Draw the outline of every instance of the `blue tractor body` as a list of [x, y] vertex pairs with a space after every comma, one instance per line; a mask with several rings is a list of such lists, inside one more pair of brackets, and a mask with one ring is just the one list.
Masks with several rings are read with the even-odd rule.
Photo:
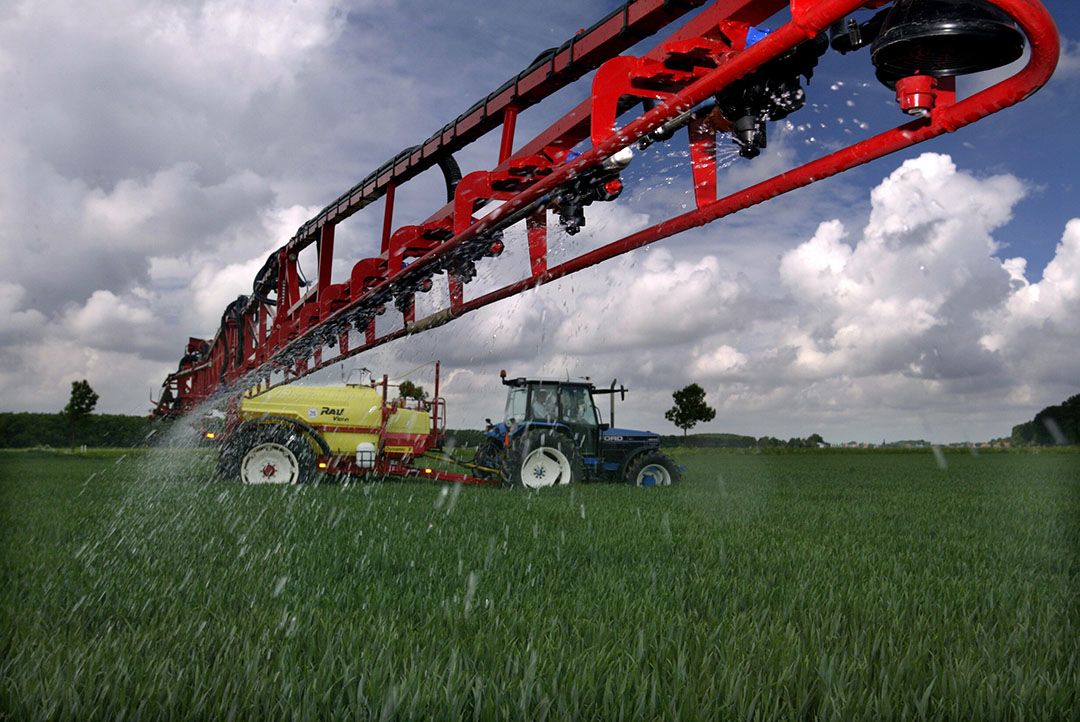
[[[678, 478], [679, 470], [670, 460], [659, 452], [660, 436], [654, 432], [612, 427], [602, 422], [595, 403], [594, 395], [625, 393], [625, 388], [598, 389], [591, 382], [515, 378], [504, 380], [508, 392], [504, 419], [497, 423], [488, 422], [485, 432], [485, 444], [477, 451], [476, 464], [499, 471], [507, 482], [528, 486], [546, 486], [554, 474], [561, 480], [556, 483], [575, 481], [626, 481], [645, 486], [670, 483]], [[560, 468], [567, 471], [565, 476], [559, 476]], [[658, 463], [665, 468], [653, 469]], [[644, 472], [637, 468], [644, 463]]]

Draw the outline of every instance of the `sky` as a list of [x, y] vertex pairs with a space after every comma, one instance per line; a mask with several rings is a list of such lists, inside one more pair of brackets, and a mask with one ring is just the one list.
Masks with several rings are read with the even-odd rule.
[[[86, 378], [100, 395], [99, 412], [145, 414], [165, 375], [175, 369], [188, 336], [212, 337], [226, 303], [246, 291], [266, 256], [318, 210], [396, 152], [427, 137], [530, 61], [618, 5], [607, 0], [504, 1], [486, 4], [372, 0], [102, 0], [93, 21], [60, 0], [7, 1], [0, 6], [0, 233], [0, 411], [57, 411], [67, 402], [71, 381]], [[705, 388], [717, 418], [693, 430], [787, 437], [820, 433], [830, 442], [917, 438], [949, 443], [1007, 436], [1012, 426], [1080, 391], [1080, 146], [1075, 131], [1080, 103], [1080, 7], [1064, 0], [1050, 0], [1064, 48], [1055, 77], [1030, 100], [959, 131], [471, 314], [441, 329], [396, 342], [326, 372], [314, 381], [337, 383], [350, 368], [363, 366], [431, 386], [430, 360], [441, 359], [451, 427], [474, 428], [503, 412], [499, 368], [514, 376], [589, 377], [606, 386], [614, 377], [632, 390], [615, 414], [619, 425], [676, 433], [663, 416], [674, 390], [694, 381]], [[866, 53], [826, 56], [808, 88], [807, 108], [771, 126], [769, 148], [754, 161], [720, 149], [722, 194], [903, 122], [889, 91], [877, 84]], [[567, 257], [678, 213], [691, 204], [685, 136], [634, 158], [619, 202], [591, 207], [581, 235], [553, 238], [553, 257]], [[339, 225], [335, 278], [344, 278], [355, 260], [377, 254], [381, 203]], [[518, 278], [526, 265], [523, 232], [509, 232], [504, 257], [484, 262], [466, 297]], [[416, 223], [441, 204], [439, 177], [426, 173], [399, 191], [396, 219]], [[517, 138], [525, 141], [586, 96], [587, 80], [520, 116]], [[490, 137], [457, 155], [464, 172], [494, 166], [498, 138]], [[961, 79], [962, 95], [1012, 70]]]

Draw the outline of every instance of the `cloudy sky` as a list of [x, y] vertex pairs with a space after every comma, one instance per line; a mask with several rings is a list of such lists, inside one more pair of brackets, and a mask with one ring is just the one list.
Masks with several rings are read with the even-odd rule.
[[[64, 406], [73, 380], [87, 378], [101, 396], [99, 411], [143, 414], [150, 393], [176, 365], [188, 335], [212, 336], [225, 303], [249, 288], [258, 265], [312, 214], [385, 159], [428, 136], [537, 55], [616, 6], [609, 0], [506, 1], [484, 4], [414, 0], [192, 0], [102, 0], [92, 14], [60, 0], [9, 0], [0, 6], [0, 283], [0, 409], [54, 411]], [[1080, 102], [1080, 12], [1072, 2], [1049, 0], [1064, 39], [1060, 68], [1048, 86], [1027, 102], [963, 130], [473, 314], [445, 328], [395, 344], [349, 363], [398, 375], [438, 356], [445, 363], [451, 426], [474, 427], [502, 411], [497, 372], [618, 379], [633, 390], [617, 415], [618, 423], [674, 432], [663, 416], [673, 390], [694, 380], [706, 388], [718, 418], [702, 429], [784, 437], [820, 432], [830, 441], [926, 438], [944, 442], [1001, 436], [1046, 405], [1080, 392], [1080, 147], [1075, 130]], [[865, 54], [826, 58], [809, 89], [808, 108], [771, 128], [770, 149], [752, 162], [723, 150], [722, 193], [903, 121], [888, 91], [875, 83]], [[584, 234], [552, 240], [563, 258], [674, 214], [691, 201], [684, 141], [639, 156], [628, 170], [625, 198], [592, 211]], [[376, 254], [380, 205], [339, 226], [338, 278], [359, 258]], [[509, 234], [505, 257], [487, 263], [467, 294], [511, 280], [524, 269], [523, 234]], [[440, 203], [438, 178], [421, 177], [399, 194], [399, 222], [418, 222]], [[576, 86], [521, 117], [518, 139], [530, 137], [585, 95]], [[496, 138], [458, 155], [465, 172], [493, 165]], [[961, 92], [989, 81], [970, 77]]]

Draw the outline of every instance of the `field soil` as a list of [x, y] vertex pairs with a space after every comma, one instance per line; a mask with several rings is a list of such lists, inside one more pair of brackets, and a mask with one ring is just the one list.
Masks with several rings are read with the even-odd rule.
[[286, 488], [247, 487], [215, 479], [213, 457], [203, 449], [73, 454], [44, 451], [0, 452], [0, 720], [235, 719], [1078, 719], [1080, 699], [1080, 452], [947, 454], [828, 451], [777, 454], [675, 449], [686, 479], [671, 489], [588, 484], [533, 493], [386, 480]]

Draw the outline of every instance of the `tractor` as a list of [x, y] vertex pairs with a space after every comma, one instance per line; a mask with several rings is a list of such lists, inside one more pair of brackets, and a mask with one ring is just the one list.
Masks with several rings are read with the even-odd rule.
[[[588, 481], [619, 481], [639, 486], [668, 486], [681, 479], [681, 468], [659, 450], [660, 436], [652, 432], [613, 427], [615, 393], [625, 398], [626, 387], [598, 388], [587, 379], [581, 381], [516, 378], [508, 380], [503, 370], [502, 381], [508, 388], [504, 420], [498, 423], [486, 419], [485, 437], [474, 458], [477, 472], [513, 485], [532, 489]], [[611, 395], [611, 423], [602, 423], [594, 398], [599, 395]]]

